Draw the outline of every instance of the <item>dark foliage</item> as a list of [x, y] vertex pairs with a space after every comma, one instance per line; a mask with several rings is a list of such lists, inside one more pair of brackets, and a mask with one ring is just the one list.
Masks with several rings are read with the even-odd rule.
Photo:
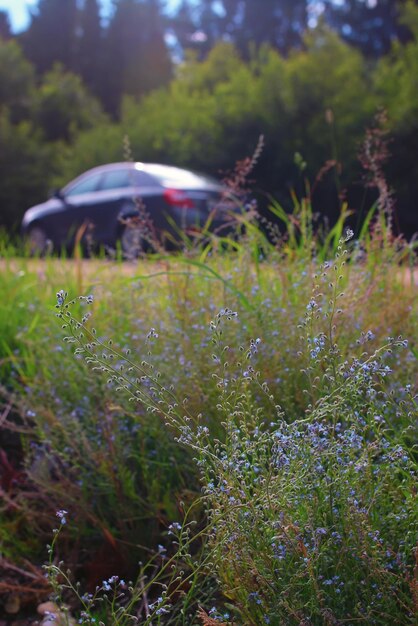
[[[18, 223], [25, 208], [44, 198], [48, 189], [68, 180], [89, 167], [122, 158], [122, 137], [131, 136], [134, 158], [190, 167], [220, 176], [235, 162], [251, 153], [262, 133], [267, 141], [254, 179], [261, 190], [289, 204], [289, 189], [303, 185], [303, 178], [292, 160], [297, 151], [308, 164], [307, 174], [313, 178], [329, 160], [335, 163], [315, 188], [314, 207], [332, 219], [345, 192], [352, 208], [361, 214], [364, 198], [361, 169], [356, 160], [360, 143], [379, 106], [387, 110], [392, 156], [386, 164], [386, 176], [396, 192], [399, 228], [411, 234], [417, 227], [413, 213], [415, 170], [416, 119], [418, 107], [416, 84], [418, 27], [417, 0], [325, 2], [319, 15], [307, 0], [263, 0], [260, 12], [260, 0], [183, 0], [174, 16], [165, 14], [161, 0], [115, 0], [107, 21], [101, 17], [102, 0], [40, 0], [27, 30], [16, 37], [11, 36], [6, 12], [0, 12], [0, 105], [2, 142], [15, 142], [1, 148], [0, 222], [8, 227]], [[23, 166], [30, 183], [17, 177]]]
[[75, 70], [77, 11], [76, 0], [40, 0], [37, 9], [32, 13], [30, 26], [27, 31], [23, 33], [20, 39], [25, 53], [41, 74], [50, 69], [55, 63], [60, 62], [68, 69]]
[[0, 10], [0, 37], [5, 40], [10, 38], [12, 36], [10, 23], [8, 15], [6, 11], [2, 10]]
[[171, 64], [165, 43], [161, 16], [158, 0], [150, 0], [141, 3], [134, 0], [119, 0], [115, 6], [115, 10], [106, 34], [104, 56], [106, 70], [104, 79], [105, 93], [103, 99], [105, 108], [115, 114], [117, 113], [123, 93], [139, 97], [150, 91], [167, 83], [171, 76]]
[[352, 45], [359, 48], [366, 56], [379, 57], [389, 52], [393, 41], [398, 40], [404, 43], [410, 38], [410, 33], [407, 27], [399, 23], [399, 19], [402, 5], [406, 3], [402, 0], [397, 2], [390, 0], [377, 0], [373, 3], [362, 0], [346, 0], [342, 3], [336, 3], [331, 0], [326, 0], [326, 8], [325, 13], [328, 24], [337, 31], [342, 38]]

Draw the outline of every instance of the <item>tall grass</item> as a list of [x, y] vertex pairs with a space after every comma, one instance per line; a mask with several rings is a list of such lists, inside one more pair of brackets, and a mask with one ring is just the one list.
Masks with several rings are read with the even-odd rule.
[[[201, 620], [243, 624], [329, 624], [354, 621], [373, 624], [413, 623], [414, 597], [413, 568], [413, 468], [415, 440], [418, 318], [414, 288], [405, 285], [403, 264], [414, 254], [406, 243], [389, 236], [383, 216], [354, 241], [344, 241], [346, 210], [332, 231], [320, 235], [313, 225], [310, 202], [298, 202], [294, 216], [286, 216], [277, 204], [272, 209], [285, 225], [284, 233], [272, 241], [250, 221], [238, 242], [217, 238], [202, 247], [187, 246], [187, 254], [169, 258], [151, 257], [132, 265], [91, 261], [3, 259], [2, 290], [7, 295], [0, 314], [3, 394], [12, 409], [2, 424], [2, 438], [12, 429], [14, 439], [2, 461], [2, 552], [10, 562], [42, 562], [57, 510], [68, 510], [68, 520], [55, 547], [53, 567], [61, 558], [90, 592], [114, 576], [134, 580], [131, 608], [116, 620], [112, 604], [98, 616], [107, 624], [129, 624], [133, 605], [144, 623], [168, 601], [172, 606], [158, 615], [159, 623], [195, 623], [199, 603]], [[52, 322], [50, 306], [58, 292], [60, 325]], [[148, 587], [138, 561], [152, 563], [146, 573], [154, 584]], [[172, 542], [172, 531], [187, 548], [179, 552]], [[163, 573], [170, 558], [176, 584]], [[165, 602], [158, 604], [160, 584], [166, 584]], [[62, 343], [62, 333], [70, 337], [70, 346]], [[62, 289], [74, 300], [69, 308]], [[78, 341], [76, 359], [70, 347]], [[89, 620], [97, 608], [88, 608]]]

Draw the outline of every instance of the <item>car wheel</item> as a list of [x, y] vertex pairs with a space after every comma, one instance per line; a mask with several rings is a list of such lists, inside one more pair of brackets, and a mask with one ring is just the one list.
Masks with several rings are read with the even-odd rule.
[[142, 235], [141, 228], [132, 224], [127, 224], [123, 229], [120, 238], [121, 246], [123, 254], [126, 259], [137, 259], [144, 251], [144, 240]]
[[47, 235], [45, 231], [41, 226], [35, 226], [30, 229], [27, 236], [27, 240], [29, 251], [31, 255], [42, 255], [46, 253], [48, 246], [49, 241]]

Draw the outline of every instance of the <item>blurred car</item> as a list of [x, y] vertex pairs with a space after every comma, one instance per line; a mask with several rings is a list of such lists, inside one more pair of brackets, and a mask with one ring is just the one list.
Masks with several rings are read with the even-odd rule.
[[93, 168], [55, 192], [49, 200], [27, 210], [22, 221], [22, 232], [32, 252], [42, 254], [50, 247], [56, 250], [66, 249], [71, 250], [76, 242], [89, 239], [96, 249], [101, 247], [115, 249], [119, 242], [125, 257], [135, 257], [146, 247], [169, 247], [180, 243], [184, 234], [198, 236], [207, 226], [209, 231], [224, 234], [232, 228], [233, 214], [240, 210], [240, 203], [220, 182], [207, 176], [183, 169], [159, 164], [129, 163], [124, 162], [106, 165]]

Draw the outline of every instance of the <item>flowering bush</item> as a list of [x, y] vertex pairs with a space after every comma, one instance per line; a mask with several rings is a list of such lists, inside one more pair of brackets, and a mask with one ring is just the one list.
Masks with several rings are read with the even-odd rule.
[[[307, 399], [303, 415], [290, 420], [256, 367], [263, 341], [258, 337], [249, 341], [248, 349], [228, 340], [239, 322], [238, 312], [223, 307], [210, 324], [214, 380], [216, 384], [218, 424], [214, 433], [203, 411], [196, 413], [177, 397], [174, 388], [163, 383], [160, 373], [146, 359], [137, 364], [128, 351], [122, 352], [97, 337], [96, 331], [70, 312], [75, 301], [69, 302], [64, 291], [57, 293], [58, 316], [69, 333], [66, 338], [89, 365], [105, 374], [108, 384], [153, 415], [160, 415], [180, 446], [193, 453], [200, 476], [207, 515], [205, 552], [218, 585], [218, 604], [208, 608], [207, 620], [233, 624], [332, 624], [358, 622], [369, 624], [413, 624], [416, 598], [414, 577], [416, 516], [414, 502], [416, 474], [411, 443], [413, 426], [418, 415], [416, 398], [410, 385], [393, 385], [390, 380], [399, 351], [408, 351], [408, 343], [400, 337], [390, 338], [373, 350], [374, 333], [369, 330], [359, 333], [353, 354], [343, 353], [338, 342], [340, 308], [349, 234], [337, 247], [335, 260], [320, 266], [314, 278], [313, 291], [298, 325], [298, 357]], [[169, 592], [152, 603], [160, 619], [173, 620], [173, 611], [164, 607], [171, 600]], [[183, 537], [183, 526], [175, 522], [168, 533]], [[146, 340], [157, 339], [156, 329], [151, 329]]]

